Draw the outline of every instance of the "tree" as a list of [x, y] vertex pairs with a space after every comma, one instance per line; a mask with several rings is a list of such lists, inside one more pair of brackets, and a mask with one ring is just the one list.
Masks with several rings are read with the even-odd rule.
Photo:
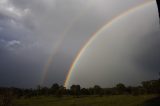
[[39, 84], [37, 87], [37, 95], [41, 95], [41, 86]]
[[1, 100], [2, 104], [1, 102], [0, 106], [12, 106], [13, 104], [12, 105], [13, 98], [14, 96], [12, 91], [10, 90], [8, 90], [5, 92], [4, 93], [2, 96]]
[[49, 88], [45, 87], [42, 87], [41, 89], [41, 93], [44, 95], [48, 95], [49, 93]]
[[56, 83], [52, 85], [50, 91], [51, 89], [51, 94], [55, 95], [58, 90], [59, 90], [60, 86]]
[[84, 88], [81, 89], [81, 94], [84, 95], [90, 95], [90, 93], [88, 89]]
[[66, 88], [64, 86], [60, 86], [57, 92], [56, 91], [56, 96], [60, 98], [61, 97], [66, 94]]
[[102, 95], [103, 91], [102, 93], [102, 89], [99, 85], [95, 85], [93, 89], [94, 89], [94, 95]]
[[143, 89], [144, 88], [145, 88], [147, 93], [160, 93], [160, 81], [158, 80], [153, 80], [149, 81], [146, 81], [142, 82]]
[[71, 90], [71, 94], [77, 97], [79, 97], [81, 89], [80, 85], [72, 85], [70, 89]]
[[126, 88], [124, 84], [120, 83], [116, 85], [116, 89], [118, 94], [123, 94], [125, 92]]

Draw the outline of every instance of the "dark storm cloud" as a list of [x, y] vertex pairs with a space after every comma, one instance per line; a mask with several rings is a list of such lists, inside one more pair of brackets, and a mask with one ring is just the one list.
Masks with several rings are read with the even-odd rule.
[[143, 70], [147, 70], [151, 72], [154, 72], [158, 74], [159, 71], [160, 73], [160, 64], [159, 66], [160, 60], [160, 41], [159, 43], [160, 39], [160, 31], [155, 31], [155, 32], [147, 36], [145, 36], [139, 39], [139, 42], [142, 42], [138, 45], [140, 45], [139, 47], [144, 49], [138, 50], [136, 51], [139, 51], [138, 54], [137, 54], [134, 56], [133, 57], [134, 62], [135, 60], [135, 64], [139, 65]]
[[0, 43], [0, 48], [2, 49], [15, 50], [19, 48], [21, 44], [21, 42], [16, 40], [8, 41], [2, 40], [1, 38]]

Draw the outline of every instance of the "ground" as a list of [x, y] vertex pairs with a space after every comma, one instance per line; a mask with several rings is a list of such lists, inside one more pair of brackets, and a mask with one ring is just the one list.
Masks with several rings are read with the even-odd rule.
[[100, 97], [96, 96], [84, 97], [77, 98], [71, 97], [64, 97], [60, 98], [52, 97], [35, 97], [28, 99], [23, 99], [15, 100], [14, 102], [15, 106], [160, 106], [160, 98], [154, 95], [133, 96], [125, 95], [120, 95], [118, 96], [106, 96]]

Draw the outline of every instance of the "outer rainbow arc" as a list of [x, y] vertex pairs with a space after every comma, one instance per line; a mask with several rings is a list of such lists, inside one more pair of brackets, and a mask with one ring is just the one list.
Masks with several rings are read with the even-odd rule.
[[89, 10], [92, 6], [93, 5], [90, 5], [86, 8], [88, 9], [83, 9], [82, 13], [81, 11], [77, 16], [75, 16], [71, 22], [62, 33], [61, 35], [62, 35], [56, 43], [56, 45], [55, 45], [53, 50], [55, 50], [53, 52], [49, 57], [43, 69], [42, 73], [42, 77], [40, 83], [42, 86], [44, 83], [45, 78], [46, 80], [48, 70], [49, 70], [51, 64], [55, 55], [59, 50], [63, 41], [65, 40], [63, 39], [67, 36], [67, 32], [68, 34], [69, 32], [76, 22], [88, 12], [85, 10]]
[[148, 5], [153, 2], [157, 2], [154, 0], [147, 0], [147, 1], [139, 5], [128, 10], [117, 16], [113, 18], [104, 25], [97, 31], [95, 32], [82, 48], [78, 54], [76, 58], [70, 68], [65, 81], [64, 84], [65, 87], [67, 87], [71, 76], [72, 72], [76, 65], [78, 61], [84, 52], [87, 48], [98, 35], [100, 34], [107, 28], [111, 25], [112, 25], [112, 23], [125, 16], [132, 12], [133, 12], [143, 7], [144, 6]]

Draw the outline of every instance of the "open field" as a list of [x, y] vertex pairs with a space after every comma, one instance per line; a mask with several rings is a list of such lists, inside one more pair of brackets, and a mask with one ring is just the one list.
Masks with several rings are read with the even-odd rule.
[[[75, 98], [73, 97], [65, 97], [61, 98], [51, 97], [35, 97], [28, 99], [23, 99], [15, 100], [14, 102], [15, 106], [160, 106], [159, 102], [160, 104], [159, 98], [155, 98], [157, 97], [153, 95], [151, 95], [136, 96], [122, 95], [116, 96], [118, 95], [114, 96], [108, 96], [98, 97], [94, 96], [86, 97]], [[157, 101], [158, 99], [158, 103]], [[152, 103], [153, 102], [155, 103]]]

